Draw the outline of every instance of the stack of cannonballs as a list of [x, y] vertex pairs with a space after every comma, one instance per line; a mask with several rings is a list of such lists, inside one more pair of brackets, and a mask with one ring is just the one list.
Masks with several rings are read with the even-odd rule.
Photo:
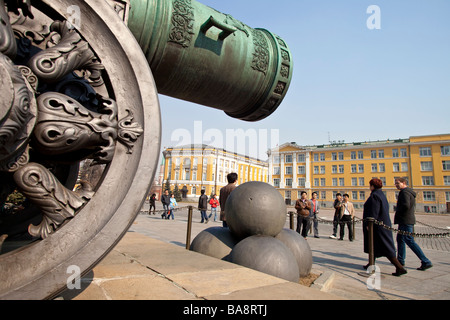
[[300, 278], [309, 276], [312, 266], [312, 252], [306, 240], [295, 231], [283, 228], [286, 222], [286, 206], [282, 197], [278, 191], [269, 184], [258, 182], [250, 182], [237, 187], [229, 196], [226, 203], [226, 220], [229, 228], [215, 227], [205, 230], [198, 235], [191, 244], [190, 250], [250, 268], [293, 282], [298, 282]]

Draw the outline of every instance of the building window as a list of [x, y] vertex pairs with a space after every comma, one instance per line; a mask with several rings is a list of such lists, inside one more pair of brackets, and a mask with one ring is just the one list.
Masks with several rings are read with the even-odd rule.
[[338, 153], [334, 152], [332, 154], [332, 160], [335, 161], [337, 160], [337, 154]]
[[357, 186], [357, 178], [352, 178], [351, 183], [352, 186]]
[[397, 149], [392, 149], [392, 157], [394, 158], [398, 158], [399, 156], [399, 150]]
[[275, 179], [273, 180], [274, 186], [275, 187], [279, 188], [280, 186], [280, 179]]
[[325, 174], [325, 166], [321, 166], [320, 168], [320, 172], [321, 174]]
[[383, 186], [386, 186], [386, 178], [384, 177], [380, 177], [381, 182], [382, 180]]
[[358, 151], [358, 159], [364, 159], [363, 151]]
[[358, 200], [358, 192], [356, 191], [352, 191], [352, 199], [354, 200]]
[[344, 173], [344, 165], [339, 165], [339, 173], [342, 173], [340, 174]]
[[400, 170], [400, 164], [398, 163], [393, 163], [393, 172], [399, 172]]
[[306, 183], [306, 179], [304, 178], [298, 178], [298, 186], [301, 187], [305, 187]]
[[405, 148], [403, 148], [399, 151], [401, 151], [401, 157], [407, 157], [407, 149]]
[[449, 156], [450, 154], [450, 146], [441, 146], [441, 155], [444, 156]]
[[287, 199], [291, 199], [292, 194], [291, 191], [285, 191], [285, 198]]
[[384, 158], [384, 150], [382, 149], [378, 151], [378, 157], [380, 158]]
[[450, 186], [450, 176], [444, 176], [444, 185], [446, 186]]
[[436, 200], [435, 196], [435, 192], [433, 191], [424, 191], [423, 194], [424, 201], [434, 201]]
[[[280, 168], [281, 167], [274, 167], [273, 170], [273, 174], [276, 175], [280, 175], [280, 171], [281, 173]], [[243, 172], [241, 169], [241, 173]]]
[[[326, 198], [326, 191], [321, 191], [320, 195], [320, 199], [325, 200]], [[449, 198], [450, 196], [450, 191], [449, 193]]]
[[275, 164], [279, 164], [280, 162], [280, 157], [281, 156], [277, 155], [273, 157], [273, 163]]
[[378, 165], [376, 164], [372, 164], [372, 171], [370, 172], [378, 172]]
[[319, 174], [319, 166], [314, 166], [314, 174]]
[[343, 178], [339, 178], [339, 186], [345, 186], [345, 179]]
[[314, 186], [317, 187], [319, 186], [319, 180], [320, 182], [319, 178], [314, 178]]
[[359, 164], [358, 167], [358, 173], [364, 173], [364, 164]]
[[337, 178], [332, 178], [332, 186], [337, 186], [338, 185], [338, 181]]
[[432, 171], [433, 169], [433, 163], [431, 161], [427, 161], [425, 162], [421, 162], [421, 171]]
[[339, 152], [338, 155], [338, 159], [340, 160], [344, 160], [344, 153], [343, 152]]
[[401, 171], [404, 172], [408, 171], [408, 163], [401, 163]]
[[325, 178], [321, 178], [321, 186], [324, 187], [326, 186], [326, 179]]
[[361, 200], [365, 200], [366, 197], [365, 192], [366, 191], [360, 191], [359, 194], [359, 199]]
[[352, 160], [356, 160], [357, 158], [357, 156], [356, 151], [352, 151], [351, 154], [351, 158]]
[[298, 174], [305, 174], [306, 172], [306, 167], [304, 166], [298, 166]]
[[376, 159], [377, 157], [377, 151], [375, 150], [371, 150], [371, 157], [372, 159]]
[[194, 186], [193, 186], [191, 191], [192, 195], [196, 195], [197, 193], [197, 188]]
[[385, 172], [385, 164], [384, 163], [380, 163], [379, 166], [379, 172]]
[[319, 160], [319, 154], [314, 154], [313, 157], [313, 161], [318, 162]]
[[285, 174], [288, 175], [292, 175], [293, 171], [293, 169], [290, 165], [289, 167], [285, 167]]
[[446, 171], [450, 170], [450, 161], [442, 161], [443, 166], [443, 170]]
[[285, 162], [288, 163], [292, 163], [292, 159], [293, 159], [292, 155], [285, 155]]
[[420, 156], [423, 157], [428, 157], [432, 155], [431, 152], [431, 147], [421, 147], [419, 150]]
[[359, 184], [360, 186], [364, 186], [365, 185], [365, 181], [364, 177], [360, 177], [359, 180]]
[[422, 179], [422, 185], [425, 186], [434, 186], [434, 177], [432, 176], [423, 176]]
[[450, 202], [450, 192], [445, 192], [446, 198], [446, 202]]
[[320, 161], [325, 161], [325, 153], [321, 153], [320, 156]]
[[303, 154], [298, 154], [298, 162], [303, 163], [304, 163], [306, 158], [305, 155], [306, 154], [301, 153]]
[[352, 164], [351, 167], [351, 173], [356, 173], [357, 171], [357, 165], [356, 164]]
[[286, 186], [288, 187], [292, 187], [292, 179], [288, 178], [284, 181], [286, 182]]
[[435, 206], [424, 206], [424, 211], [427, 213], [437, 213], [437, 207]]
[[337, 173], [337, 165], [333, 165], [332, 168], [332, 173]]

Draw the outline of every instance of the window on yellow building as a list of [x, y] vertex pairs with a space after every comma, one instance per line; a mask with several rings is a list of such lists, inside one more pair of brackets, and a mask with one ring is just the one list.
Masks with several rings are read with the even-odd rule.
[[450, 186], [450, 176], [444, 176], [444, 185], [446, 186]]
[[432, 155], [431, 152], [431, 147], [422, 147], [419, 149], [419, 153], [421, 157], [428, 157]]
[[385, 172], [385, 164], [384, 163], [380, 163], [379, 166], [379, 172]]
[[441, 146], [441, 155], [444, 156], [449, 156], [450, 154], [450, 146]]
[[280, 186], [280, 179], [275, 179], [273, 180], [274, 186], [275, 187], [279, 188]]
[[394, 158], [398, 158], [399, 156], [399, 150], [397, 149], [392, 149], [392, 157]]
[[434, 191], [424, 191], [423, 194], [424, 201], [434, 201], [436, 200], [435, 193]]
[[432, 176], [423, 176], [422, 179], [422, 185], [425, 186], [434, 186], [434, 177]]
[[432, 171], [433, 169], [433, 163], [430, 161], [424, 161], [426, 162], [421, 162], [421, 171]]
[[445, 171], [449, 171], [450, 169], [450, 161], [442, 161], [443, 169]]

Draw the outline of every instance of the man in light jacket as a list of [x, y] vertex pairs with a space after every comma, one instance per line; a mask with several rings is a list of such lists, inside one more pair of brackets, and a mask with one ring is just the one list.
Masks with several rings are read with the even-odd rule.
[[339, 220], [340, 222], [340, 236], [339, 240], [344, 240], [345, 226], [346, 225], [347, 225], [349, 232], [349, 241], [353, 241], [353, 231], [352, 224], [354, 216], [354, 212], [355, 212], [353, 204], [349, 200], [349, 195], [344, 193], [343, 198], [343, 202], [341, 208]]
[[[399, 230], [412, 233], [416, 222], [415, 217], [415, 204], [416, 194], [412, 189], [408, 187], [407, 180], [403, 178], [397, 178], [395, 181], [395, 186], [400, 192], [398, 196], [396, 211], [394, 218], [394, 224], [398, 224]], [[426, 257], [421, 249], [414, 240], [414, 237], [397, 233], [397, 260], [403, 265], [405, 265], [406, 252], [406, 248], [405, 244], [409, 246], [411, 249], [421, 261], [421, 266], [417, 270], [425, 271], [433, 266], [430, 260]]]

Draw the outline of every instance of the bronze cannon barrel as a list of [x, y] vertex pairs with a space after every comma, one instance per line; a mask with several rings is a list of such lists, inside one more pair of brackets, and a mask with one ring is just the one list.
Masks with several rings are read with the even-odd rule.
[[274, 112], [282, 101], [288, 89], [292, 76], [292, 56], [284, 40], [266, 29], [254, 29], [226, 14], [221, 13], [194, 0], [132, 0], [128, 22], [128, 26], [140, 45], [148, 61], [157, 85], [158, 93], [222, 110], [232, 117], [248, 121], [257, 121], [265, 118]]

